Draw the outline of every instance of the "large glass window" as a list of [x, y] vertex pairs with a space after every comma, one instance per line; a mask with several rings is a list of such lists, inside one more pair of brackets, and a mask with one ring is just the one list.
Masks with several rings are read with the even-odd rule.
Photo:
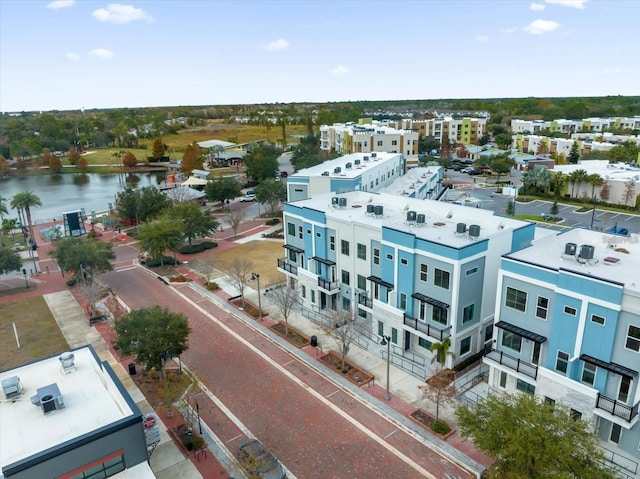
[[427, 282], [428, 278], [428, 265], [426, 264], [421, 263], [420, 266], [420, 280], [424, 282]]
[[378, 336], [383, 336], [384, 334], [384, 324], [382, 321], [378, 321]]
[[287, 231], [289, 236], [295, 236], [295, 224], [288, 222], [287, 227]]
[[612, 422], [610, 436], [609, 438], [610, 442], [617, 444], [619, 443], [622, 435], [622, 428], [619, 424], [613, 423]]
[[346, 285], [350, 285], [350, 272], [348, 271], [342, 270], [341, 273], [341, 277], [342, 283]]
[[432, 312], [432, 320], [438, 323], [445, 325], [447, 324], [447, 310], [443, 308], [435, 307], [434, 305]]
[[399, 307], [401, 310], [406, 311], [407, 295], [404, 293], [400, 293], [399, 298]]
[[515, 288], [507, 287], [506, 292], [506, 297], [505, 306], [524, 312], [526, 309], [527, 293], [516, 289]]
[[470, 336], [461, 340], [460, 349], [460, 356], [463, 356], [467, 354], [471, 351], [471, 338]]
[[581, 379], [583, 383], [593, 386], [594, 385], [596, 372], [597, 367], [590, 363], [585, 362], [584, 365]]
[[449, 289], [450, 276], [450, 272], [442, 270], [435, 267], [434, 274], [434, 285], [441, 287], [445, 289]]
[[288, 250], [289, 254], [288, 253], [289, 260], [293, 262], [297, 262], [297, 254], [296, 252], [292, 250]]
[[398, 342], [398, 330], [395, 328], [391, 328], [391, 341], [393, 344], [397, 344]]
[[463, 310], [463, 316], [462, 323], [465, 324], [474, 320], [474, 316], [475, 304], [470, 304], [472, 305], [466, 306]]
[[366, 260], [366, 245], [358, 243], [357, 246], [357, 256], [359, 259]]
[[627, 337], [626, 342], [626, 348], [640, 353], [640, 327], [635, 326], [633, 325], [629, 325]]
[[341, 253], [344, 255], [349, 256], [349, 242], [345, 240], [341, 240]]
[[557, 353], [557, 357], [556, 361], [555, 370], [563, 374], [567, 373], [569, 358], [569, 354], [562, 351], [558, 351]]
[[418, 345], [423, 348], [430, 351], [432, 346], [432, 343], [424, 338], [420, 337], [418, 337]]
[[514, 333], [507, 331], [503, 331], [502, 338], [502, 346], [519, 352], [521, 351], [522, 337]]
[[61, 478], [68, 479], [105, 479], [113, 476], [125, 470], [124, 457], [120, 451], [83, 467], [79, 468], [68, 474], [61, 476]]
[[357, 288], [361, 290], [366, 290], [366, 277], [358, 274], [357, 277]]
[[537, 301], [536, 313], [536, 317], [545, 320], [547, 319], [548, 309], [548, 305], [549, 301], [548, 298], [538, 296]]
[[535, 386], [528, 383], [517, 378], [516, 387], [517, 390], [531, 395], [535, 394]]

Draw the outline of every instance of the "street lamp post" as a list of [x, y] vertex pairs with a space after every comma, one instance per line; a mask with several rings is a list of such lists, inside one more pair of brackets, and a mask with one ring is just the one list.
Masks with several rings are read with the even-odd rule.
[[196, 401], [195, 400], [196, 410], [197, 414], [199, 431], [200, 435], [202, 435], [202, 428], [200, 416], [199, 407], [199, 403]]
[[28, 279], [27, 277], [27, 273], [25, 268], [22, 269], [22, 270], [25, 280], [27, 290], [29, 287]]
[[257, 281], [258, 300], [259, 316], [259, 321], [262, 321], [262, 314], [260, 290], [260, 284], [259, 280], [260, 278], [260, 274], [256, 273], [252, 273], [251, 279]]
[[591, 221], [590, 229], [593, 229], [594, 222], [595, 218], [596, 202], [596, 197], [594, 194], [592, 197], [593, 205]]
[[383, 346], [387, 346], [387, 368], [386, 372], [387, 374], [386, 387], [386, 391], [385, 400], [391, 400], [390, 389], [390, 350], [391, 340], [390, 336], [382, 335], [382, 341], [379, 343]]

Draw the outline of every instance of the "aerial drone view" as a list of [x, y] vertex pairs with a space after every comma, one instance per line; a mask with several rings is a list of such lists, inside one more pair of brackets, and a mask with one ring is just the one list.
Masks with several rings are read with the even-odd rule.
[[36, 1], [0, 0], [0, 478], [320, 479], [335, 478], [535, 479], [550, 477], [640, 479], [640, 82], [640, 59], [629, 33], [635, 31], [640, 5], [636, 0], [264, 1]]

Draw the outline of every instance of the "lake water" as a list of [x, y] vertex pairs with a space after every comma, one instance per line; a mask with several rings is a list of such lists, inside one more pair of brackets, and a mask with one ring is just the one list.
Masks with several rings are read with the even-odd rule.
[[84, 174], [71, 174], [28, 176], [11, 178], [6, 180], [0, 180], [0, 196], [8, 198], [7, 209], [9, 209], [9, 217], [18, 218], [16, 210], [10, 208], [11, 199], [17, 193], [28, 190], [36, 194], [42, 202], [42, 206], [31, 209], [33, 223], [49, 222], [55, 219], [59, 220], [64, 212], [75, 211], [84, 209], [86, 214], [90, 215], [92, 211], [99, 212], [109, 210], [109, 203], [115, 205], [116, 194], [122, 191], [128, 186], [141, 188], [147, 186], [157, 186], [164, 178], [164, 173], [131, 173], [109, 174], [88, 173]]

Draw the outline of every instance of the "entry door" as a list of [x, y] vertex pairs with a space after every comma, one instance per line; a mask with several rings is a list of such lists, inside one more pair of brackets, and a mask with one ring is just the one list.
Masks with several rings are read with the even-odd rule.
[[326, 307], [326, 295], [324, 292], [320, 292], [320, 307], [321, 309], [325, 309]]
[[534, 345], [532, 355], [532, 363], [536, 365], [538, 365], [540, 357], [540, 350], [541, 346], [539, 342], [534, 342]]
[[410, 350], [411, 346], [411, 334], [409, 331], [405, 331], [404, 346], [404, 350], [406, 351]]

